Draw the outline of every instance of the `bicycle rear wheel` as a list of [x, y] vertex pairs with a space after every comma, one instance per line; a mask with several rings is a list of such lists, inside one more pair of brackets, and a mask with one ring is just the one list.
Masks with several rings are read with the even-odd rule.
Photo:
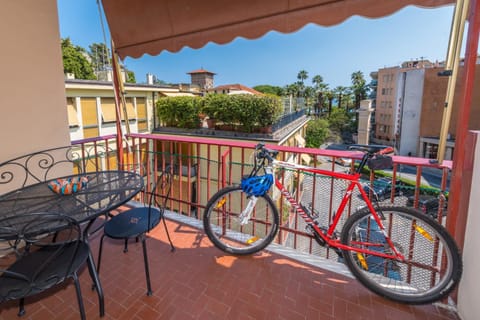
[[278, 211], [268, 194], [258, 197], [257, 201], [249, 219], [243, 219], [242, 213], [250, 201], [246, 193], [243, 192], [240, 186], [230, 187], [219, 190], [209, 201], [206, 206], [203, 218], [204, 230], [208, 237], [216, 247], [228, 253], [239, 255], [245, 255], [254, 253], [263, 249], [272, 242], [278, 230], [279, 220]]
[[[459, 281], [462, 273], [462, 263], [459, 251], [454, 241], [445, 229], [431, 218], [412, 208], [400, 207], [383, 207], [377, 211], [382, 212], [385, 218], [382, 222], [386, 233], [394, 243], [396, 249], [404, 256], [403, 260], [388, 259], [374, 254], [359, 253], [355, 251], [343, 251], [346, 264], [357, 279], [370, 290], [382, 296], [402, 303], [423, 304], [434, 302], [446, 296], [456, 285]], [[355, 248], [371, 250], [380, 254], [391, 254], [393, 250], [388, 245], [384, 234], [374, 220], [369, 210], [365, 208], [351, 216], [344, 225], [341, 236], [342, 243]]]

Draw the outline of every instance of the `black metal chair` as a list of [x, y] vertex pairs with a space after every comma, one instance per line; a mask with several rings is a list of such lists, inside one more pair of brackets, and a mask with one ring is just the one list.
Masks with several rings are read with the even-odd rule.
[[0, 303], [11, 300], [20, 300], [19, 316], [25, 315], [24, 299], [43, 292], [64, 282], [69, 278], [74, 279], [81, 319], [85, 319], [85, 314], [82, 296], [77, 271], [86, 263], [89, 253], [89, 247], [82, 239], [82, 230], [76, 221], [67, 216], [53, 213], [29, 213], [7, 217], [0, 221]]
[[[97, 271], [99, 274], [101, 263], [104, 236], [114, 239], [123, 239], [125, 243], [124, 248], [124, 253], [128, 252], [128, 240], [134, 238], [138, 241], [140, 239], [142, 243], [147, 287], [147, 294], [149, 297], [152, 293], [150, 280], [148, 260], [146, 244], [146, 233], [156, 227], [162, 219], [171, 248], [171, 252], [176, 251], [169, 234], [164, 215], [166, 204], [170, 194], [172, 178], [171, 174], [163, 171], [153, 185], [150, 191], [146, 191], [148, 203], [141, 207], [136, 207], [122, 212], [112, 216], [104, 225], [104, 233], [101, 237], [97, 265]], [[158, 198], [161, 198], [163, 201], [159, 203]], [[162, 191], [157, 194], [158, 190]]]

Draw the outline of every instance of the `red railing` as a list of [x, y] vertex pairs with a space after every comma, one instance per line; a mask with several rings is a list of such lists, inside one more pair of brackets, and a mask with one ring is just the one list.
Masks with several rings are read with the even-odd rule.
[[[182, 136], [150, 134], [130, 134], [127, 139], [128, 143], [124, 162], [137, 162], [132, 150], [143, 150], [144, 173], [149, 179], [164, 170], [172, 170], [176, 176], [172, 187], [169, 209], [179, 214], [201, 220], [206, 201], [223, 186], [239, 183], [241, 176], [248, 174], [251, 168], [250, 156], [257, 142], [249, 142]], [[372, 174], [366, 173], [366, 183], [371, 189], [385, 191], [381, 196], [384, 202], [421, 207], [426, 197], [434, 202], [439, 195], [436, 211], [428, 207], [427, 215], [436, 212], [437, 220], [444, 225], [448, 216], [444, 217], [446, 210], [444, 205], [448, 196], [448, 181], [452, 162], [446, 162], [447, 166], [441, 168], [431, 163], [428, 159], [394, 156], [394, 168], [386, 173], [388, 179], [379, 179]], [[296, 201], [310, 206], [320, 213], [326, 225], [332, 220], [345, 188], [344, 182], [328, 177], [310, 176], [293, 172], [283, 171], [277, 176], [294, 196]], [[325, 257], [335, 259], [328, 250], [318, 246], [297, 215], [293, 213], [280, 194], [272, 194], [277, 203], [281, 217], [281, 227], [276, 242], [304, 252], [319, 254]], [[360, 154], [346, 151], [304, 148], [270, 145], [280, 151], [279, 160], [307, 163], [313, 166], [345, 171], [353, 168], [356, 160], [361, 158]], [[72, 142], [85, 149], [92, 148], [112, 150], [116, 142], [114, 135]], [[347, 217], [363, 204], [355, 195], [347, 206]], [[349, 166], [343, 167], [335, 162], [340, 158], [352, 160]], [[435, 178], [437, 187], [426, 186], [425, 175], [429, 181]], [[112, 168], [119, 166], [110, 158], [105, 164]], [[404, 173], [406, 165], [410, 169], [409, 173]]]

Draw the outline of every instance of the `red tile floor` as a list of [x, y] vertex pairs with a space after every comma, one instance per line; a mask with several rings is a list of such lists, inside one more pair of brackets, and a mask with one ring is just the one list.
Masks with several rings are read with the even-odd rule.
[[[149, 297], [145, 296], [146, 289], [141, 248], [141, 243], [130, 242], [129, 253], [124, 254], [122, 241], [106, 240], [100, 275], [105, 295], [106, 319], [256, 319], [316, 319], [329, 320], [380, 319], [423, 320], [460, 319], [453, 311], [434, 305], [413, 306], [400, 304], [378, 297], [360, 285], [356, 280], [273, 253], [266, 252], [246, 257], [236, 257], [227, 255], [213, 247], [202, 231], [181, 223], [168, 221], [167, 225], [177, 250], [171, 253], [163, 227], [159, 225], [151, 234], [147, 241], [152, 279], [153, 295]], [[71, 283], [43, 296], [26, 300], [26, 315], [21, 319], [54, 320], [79, 319], [74, 287]], [[82, 291], [88, 320], [99, 319], [97, 295], [90, 288], [92, 283], [85, 268], [81, 273]], [[0, 304], [0, 320], [17, 319], [17, 302]], [[97, 252], [99, 234], [92, 241], [94, 256]]]

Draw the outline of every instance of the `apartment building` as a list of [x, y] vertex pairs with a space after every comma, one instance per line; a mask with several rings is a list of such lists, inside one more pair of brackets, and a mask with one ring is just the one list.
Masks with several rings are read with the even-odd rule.
[[[447, 89], [448, 78], [437, 75], [445, 69], [439, 64], [430, 62], [426, 60], [415, 62], [405, 62], [402, 66], [379, 69], [376, 101], [375, 120], [376, 125], [374, 142], [394, 146], [398, 154], [430, 158], [436, 158]], [[452, 159], [453, 154], [458, 112], [458, 103], [454, 100], [446, 150], [445, 159]], [[473, 129], [480, 129], [480, 81], [475, 84], [478, 89], [474, 91], [471, 117], [469, 127]], [[454, 93], [457, 98], [462, 93], [462, 89], [459, 85]], [[480, 79], [480, 65], [476, 67], [476, 79]], [[463, 67], [460, 67], [459, 78], [463, 73]]]
[[[112, 134], [116, 134], [116, 114], [114, 93], [112, 83], [107, 81], [75, 80], [70, 79], [65, 80], [66, 100], [66, 104], [68, 115], [68, 120], [71, 140], [76, 140]], [[151, 132], [156, 125], [156, 121], [154, 115], [154, 109], [155, 101], [163, 96], [188, 95], [192, 93], [180, 92], [178, 88], [166, 87], [154, 85], [136, 84], [129, 84], [125, 84], [126, 96], [126, 119], [121, 109], [122, 119], [122, 128], [123, 132], [127, 132], [127, 125], [130, 132], [140, 133], [145, 132]]]

